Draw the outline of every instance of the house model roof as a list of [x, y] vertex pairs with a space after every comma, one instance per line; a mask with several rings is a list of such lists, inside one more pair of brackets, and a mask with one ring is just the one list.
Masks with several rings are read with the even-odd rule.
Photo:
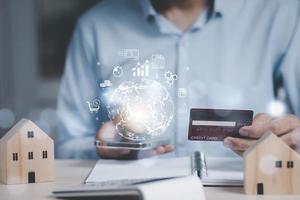
[[39, 132], [44, 134], [45, 135], [50, 139], [52, 140], [47, 134], [34, 123], [30, 120], [26, 119], [22, 119], [17, 123], [1, 138], [1, 142], [7, 141], [20, 131], [20, 129], [26, 129], [27, 126], [28, 128], [28, 130], [32, 130], [34, 126], [34, 129], [39, 131]]
[[284, 148], [288, 148], [294, 153], [298, 155], [299, 159], [300, 159], [300, 155], [290, 147], [281, 139], [276, 135], [271, 132], [264, 134], [255, 144], [250, 147], [244, 152], [243, 156], [246, 156], [255, 150], [258, 146], [262, 145], [267, 141], [271, 139], [276, 141], [276, 142], [280, 144], [280, 146]]

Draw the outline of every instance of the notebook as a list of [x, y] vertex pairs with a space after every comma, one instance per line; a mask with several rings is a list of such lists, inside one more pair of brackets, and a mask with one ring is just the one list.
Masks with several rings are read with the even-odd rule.
[[[171, 199], [175, 200], [184, 199], [205, 199], [204, 193], [202, 185], [207, 186], [230, 186], [237, 187], [242, 186], [243, 182], [242, 163], [242, 159], [238, 158], [224, 158], [212, 157], [206, 159], [206, 165], [198, 165], [195, 162], [196, 155], [189, 157], [181, 157], [160, 159], [156, 158], [151, 158], [132, 161], [116, 160], [99, 160], [95, 165], [86, 179], [84, 184], [55, 189], [53, 192], [53, 196], [58, 198], [79, 199], [125, 199], [145, 200], [150, 199]], [[201, 180], [198, 178], [199, 174], [195, 168], [201, 168], [206, 167], [206, 170], [201, 169]]]
[[108, 199], [129, 200], [127, 199], [136, 200], [148, 200], [152, 199], [159, 200], [163, 200], [167, 199], [178, 200], [187, 199], [192, 200], [196, 200], [200, 199], [205, 200], [205, 195], [200, 179], [194, 176], [187, 176], [185, 177], [175, 178], [158, 181], [151, 182], [135, 185], [109, 186], [105, 187], [97, 185], [89, 184], [82, 185], [63, 188], [53, 191], [53, 196], [58, 198], [69, 199], [78, 199], [82, 200], [87, 199], [87, 200], [96, 199], [98, 200], [103, 199], [107, 200]]
[[[145, 182], [153, 180], [158, 180], [186, 176], [197, 175], [195, 168], [195, 164], [194, 157], [186, 157], [164, 158], [165, 159], [151, 158], [131, 161], [117, 160], [99, 160], [90, 173], [85, 182], [87, 184], [96, 184], [104, 186], [109, 185], [109, 186], [118, 185], [126, 185]], [[206, 169], [201, 171], [202, 175], [201, 180], [204, 186], [243, 186], [243, 163], [241, 158], [235, 158], [227, 157], [223, 158], [217, 157], [208, 157], [206, 160]]]

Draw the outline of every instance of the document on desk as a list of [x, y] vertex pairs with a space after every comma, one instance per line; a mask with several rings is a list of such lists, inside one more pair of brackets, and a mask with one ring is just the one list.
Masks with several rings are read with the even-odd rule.
[[[151, 158], [132, 161], [112, 160], [99, 160], [85, 181], [87, 183], [100, 183], [106, 185], [112, 185], [119, 184], [119, 185], [136, 183], [154, 180], [164, 179], [176, 177], [180, 177], [193, 175], [193, 171], [190, 157], [178, 157], [174, 158], [167, 158], [163, 159]], [[207, 176], [202, 177], [202, 183], [205, 185], [223, 185], [242, 186], [243, 182], [242, 159], [238, 158], [227, 158], [207, 157]]]

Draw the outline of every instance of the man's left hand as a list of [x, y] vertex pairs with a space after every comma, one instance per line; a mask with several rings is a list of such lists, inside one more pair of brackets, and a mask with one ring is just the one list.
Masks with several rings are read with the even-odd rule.
[[294, 115], [288, 114], [278, 118], [273, 118], [267, 114], [257, 114], [254, 118], [251, 126], [245, 126], [240, 128], [239, 133], [241, 136], [247, 137], [247, 139], [242, 138], [238, 138], [228, 137], [224, 139], [224, 146], [231, 148], [235, 152], [240, 155], [252, 145], [261, 137], [266, 133], [271, 132], [275, 134], [288, 144], [291, 148], [295, 149], [300, 147], [300, 120]]

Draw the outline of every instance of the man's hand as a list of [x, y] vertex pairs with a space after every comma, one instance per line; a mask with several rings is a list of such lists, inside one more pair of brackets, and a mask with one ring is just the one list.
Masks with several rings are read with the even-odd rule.
[[290, 114], [274, 119], [268, 114], [257, 114], [254, 118], [252, 126], [246, 126], [242, 127], [239, 131], [240, 135], [247, 137], [247, 139], [228, 137], [224, 139], [224, 146], [231, 148], [235, 152], [240, 155], [242, 155], [244, 151], [256, 142], [263, 135], [268, 132], [272, 132], [278, 136], [288, 144], [291, 148], [295, 149], [300, 147], [300, 120], [295, 116]]
[[[105, 158], [122, 159], [127, 158], [129, 159], [136, 156], [139, 158], [144, 158], [162, 154], [170, 152], [174, 150], [173, 146], [169, 144], [164, 145], [158, 146], [153, 149], [149, 150], [143, 150], [137, 151], [139, 150], [118, 149], [101, 148], [97, 148], [97, 154], [102, 157]], [[114, 139], [117, 134], [117, 131], [113, 122], [108, 122], [104, 124], [103, 124], [96, 134], [96, 139], [104, 142], [103, 138], [109, 138]]]

